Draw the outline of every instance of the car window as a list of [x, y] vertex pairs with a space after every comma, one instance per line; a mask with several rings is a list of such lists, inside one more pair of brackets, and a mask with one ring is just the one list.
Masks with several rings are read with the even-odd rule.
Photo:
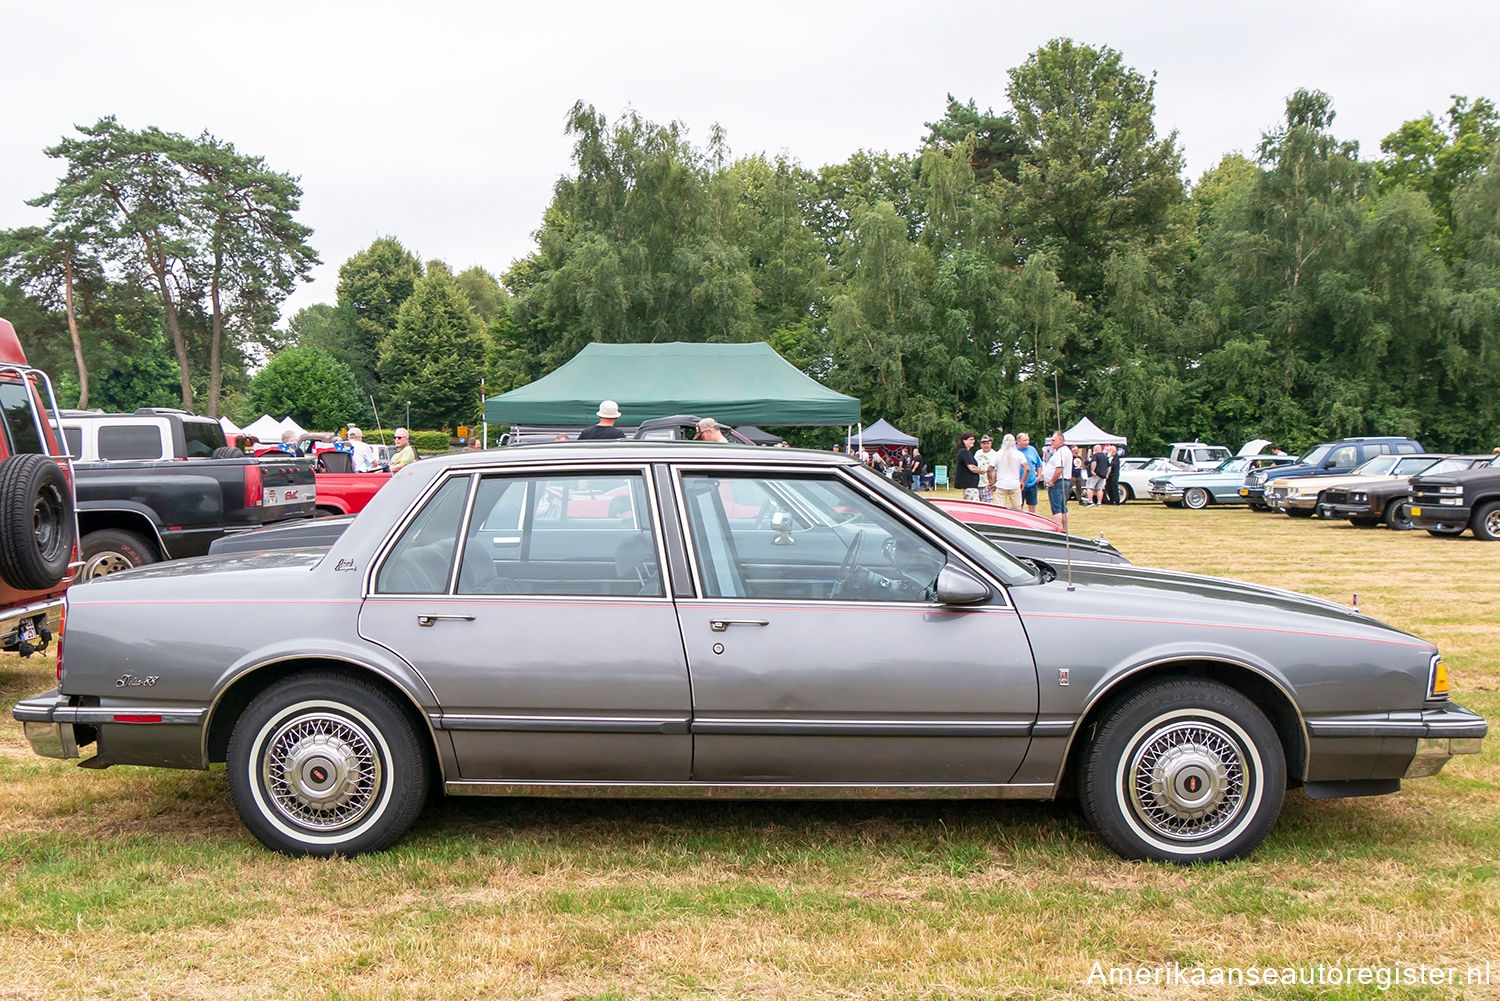
[[1436, 465], [1439, 460], [1428, 456], [1399, 457], [1391, 471], [1392, 475], [1409, 477], [1425, 471]]
[[34, 453], [46, 453], [31, 405], [30, 387], [28, 383], [8, 379], [0, 382], [0, 420], [9, 454]]
[[458, 594], [530, 594], [585, 596], [663, 596], [656, 535], [650, 515], [644, 478], [641, 474], [582, 476], [485, 476], [476, 491], [473, 517], [461, 551], [457, 590]]
[[[685, 474], [682, 479], [689, 532], [697, 559], [700, 585], [707, 596], [721, 598], [781, 599], [900, 602], [930, 602], [935, 600], [937, 575], [945, 563], [945, 555], [852, 486], [832, 475]], [[780, 517], [732, 517], [724, 502], [726, 484], [731, 494], [752, 490], [785, 505]]]
[[76, 458], [82, 456], [82, 428], [74, 427], [64, 427], [62, 431], [69, 454]]
[[1330, 454], [1328, 460], [1324, 464], [1326, 468], [1335, 469], [1351, 468], [1356, 464], [1358, 452], [1355, 445], [1345, 445], [1335, 448]]
[[162, 436], [160, 427], [153, 424], [132, 424], [128, 425], [99, 425], [98, 430], [97, 446], [100, 459], [114, 460], [163, 459]]
[[227, 444], [222, 428], [217, 422], [184, 420], [182, 424], [185, 437], [185, 454], [189, 457], [211, 457], [215, 450]]
[[376, 591], [382, 593], [439, 594], [447, 591], [456, 540], [458, 536], [470, 482], [469, 477], [455, 477], [448, 480], [425, 505], [404, 531], [382, 566], [377, 577]]

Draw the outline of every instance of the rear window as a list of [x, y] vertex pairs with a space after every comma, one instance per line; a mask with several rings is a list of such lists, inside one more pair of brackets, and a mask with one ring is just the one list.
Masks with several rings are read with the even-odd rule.
[[7, 380], [0, 383], [0, 420], [9, 454], [32, 453], [46, 453], [31, 405], [30, 390], [26, 383]]
[[100, 425], [98, 433], [98, 451], [100, 459], [109, 460], [158, 459], [164, 457], [161, 428], [156, 425]]
[[185, 440], [185, 453], [188, 458], [211, 457], [216, 449], [227, 446], [227, 442], [221, 426], [215, 421], [190, 421], [184, 420], [183, 425]]

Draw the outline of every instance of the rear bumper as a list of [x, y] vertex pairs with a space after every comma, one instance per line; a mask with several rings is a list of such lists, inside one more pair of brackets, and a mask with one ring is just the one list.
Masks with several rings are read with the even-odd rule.
[[56, 708], [67, 704], [57, 688], [24, 699], [17, 703], [12, 712], [13, 718], [22, 723], [24, 733], [34, 752], [42, 756], [63, 759], [78, 758], [79, 752], [73, 725], [54, 722], [53, 713]]

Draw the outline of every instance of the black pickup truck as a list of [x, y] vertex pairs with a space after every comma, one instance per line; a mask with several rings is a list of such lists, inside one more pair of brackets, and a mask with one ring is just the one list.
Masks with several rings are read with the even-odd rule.
[[1408, 498], [1408, 510], [1414, 527], [1424, 529], [1434, 536], [1459, 535], [1467, 528], [1478, 538], [1487, 541], [1500, 541], [1500, 453], [1486, 466], [1430, 475], [1425, 474], [1412, 478]]
[[[216, 420], [159, 408], [130, 414], [64, 413], [60, 421], [74, 459], [73, 465], [82, 562], [80, 581], [159, 561], [207, 554], [210, 543], [226, 535], [296, 518], [311, 518], [317, 510], [313, 459], [277, 453], [256, 459], [228, 446]], [[123, 458], [124, 454], [148, 455], [152, 458]]]

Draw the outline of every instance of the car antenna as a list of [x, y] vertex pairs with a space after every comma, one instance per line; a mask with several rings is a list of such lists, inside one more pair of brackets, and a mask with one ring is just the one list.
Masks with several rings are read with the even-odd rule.
[[381, 425], [374, 399], [373, 394], [370, 394], [370, 400], [372, 409], [372, 413], [375, 419], [376, 428], [383, 440], [384, 432]]

